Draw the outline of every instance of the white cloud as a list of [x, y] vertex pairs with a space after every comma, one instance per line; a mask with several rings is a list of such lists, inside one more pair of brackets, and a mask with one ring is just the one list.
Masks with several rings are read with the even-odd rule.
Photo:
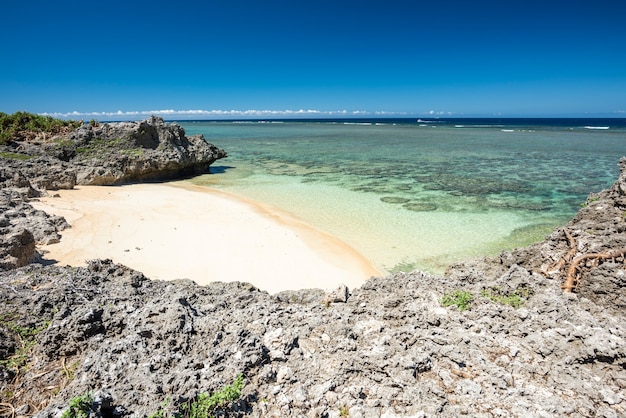
[[427, 112], [424, 114], [435, 116], [452, 116], [456, 114], [456, 112], [446, 111], [437, 111], [431, 110]]
[[74, 118], [127, 119], [148, 117], [154, 115], [170, 119], [211, 118], [234, 118], [293, 117], [340, 117], [363, 116], [406, 116], [407, 112], [395, 112], [379, 111], [373, 112], [361, 110], [331, 110], [327, 111], [314, 109], [282, 110], [275, 110], [269, 109], [261, 110], [257, 109], [239, 110], [234, 109], [228, 110], [216, 109], [212, 110], [194, 109], [185, 110], [163, 109], [158, 110], [134, 111], [124, 111], [120, 110], [112, 112], [79, 112], [81, 111], [41, 113], [45, 116], [51, 116], [59, 118]]
[[69, 119], [126, 120], [143, 119], [153, 115], [172, 120], [207, 119], [242, 119], [265, 118], [294, 118], [373, 117], [415, 117], [428, 115], [433, 116], [454, 116], [456, 112], [431, 110], [426, 112], [404, 112], [382, 111], [348, 110], [344, 109], [332, 110], [302, 109], [292, 110], [254, 109], [242, 110], [232, 109], [228, 110], [218, 109], [209, 110], [199, 109], [178, 110], [172, 109], [158, 109], [156, 110], [124, 111], [80, 112], [82, 111], [41, 113], [41, 115]]

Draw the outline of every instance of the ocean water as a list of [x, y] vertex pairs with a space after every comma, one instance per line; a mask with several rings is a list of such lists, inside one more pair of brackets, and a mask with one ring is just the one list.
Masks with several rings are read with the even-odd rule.
[[422, 270], [440, 274], [450, 263], [476, 256], [491, 255], [541, 240], [555, 228], [567, 222], [576, 212], [589, 194], [610, 186], [617, 179], [619, 158], [626, 155], [626, 119], [388, 119], [350, 120], [214, 121], [179, 122], [189, 135], [203, 134], [208, 141], [226, 150], [230, 157], [217, 161], [211, 168], [212, 174], [196, 177], [194, 183], [220, 189], [266, 203], [292, 213], [316, 227], [337, 236], [369, 258], [382, 272]]

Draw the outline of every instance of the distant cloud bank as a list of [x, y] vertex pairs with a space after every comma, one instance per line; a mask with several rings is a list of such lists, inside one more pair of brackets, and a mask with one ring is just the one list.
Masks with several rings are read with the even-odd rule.
[[339, 117], [396, 116], [400, 117], [409, 115], [407, 113], [399, 112], [388, 112], [380, 111], [372, 112], [359, 110], [351, 111], [345, 110], [325, 111], [310, 109], [288, 110], [179, 110], [165, 109], [167, 110], [133, 111], [99, 112], [80, 112], [76, 111], [65, 113], [61, 112], [47, 113], [41, 113], [45, 116], [50, 116], [58, 118], [75, 118], [82, 119], [86, 118], [122, 120], [127, 119], [148, 117], [152, 115], [159, 116], [168, 119], [199, 119], [206, 118], [223, 119], [246, 118], [262, 118], [266, 117], [273, 118]]
[[534, 114], [513, 114], [507, 115], [500, 113], [469, 114], [447, 111], [430, 110], [415, 112], [370, 111], [358, 110], [321, 110], [311, 109], [289, 110], [257, 110], [253, 109], [245, 110], [183, 110], [164, 109], [160, 110], [99, 112], [82, 112], [76, 111], [64, 113], [65, 112], [41, 113], [41, 115], [65, 119], [73, 119], [84, 120], [93, 119], [105, 121], [137, 120], [146, 118], [152, 115], [159, 116], [169, 120], [236, 119], [291, 118], [316, 118], [401, 117], [501, 117], [607, 117], [624, 117], [626, 111], [622, 110], [600, 113], [552, 114], [548, 115]]

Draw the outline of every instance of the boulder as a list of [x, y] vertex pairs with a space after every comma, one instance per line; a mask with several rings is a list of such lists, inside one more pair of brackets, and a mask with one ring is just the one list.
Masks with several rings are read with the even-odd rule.
[[78, 184], [97, 185], [111, 185], [134, 182], [169, 180], [208, 172], [209, 166], [216, 160], [227, 156], [226, 152], [205, 141], [202, 135], [187, 137], [183, 128], [176, 124], [167, 124], [160, 118], [154, 117], [140, 122], [127, 122], [104, 124], [96, 126], [86, 125], [72, 133], [68, 139], [76, 144], [76, 155], [71, 161], [76, 164]]
[[6, 232], [0, 230], [0, 270], [8, 270], [17, 268], [25, 265], [31, 261], [36, 255], [35, 247], [36, 245], [33, 234], [29, 230], [23, 229], [20, 229], [12, 231]]
[[[187, 137], [183, 128], [176, 124], [166, 124], [163, 119], [154, 117], [138, 122], [105, 123], [96, 125], [86, 124], [64, 136], [56, 136], [40, 143], [21, 142], [13, 142], [11, 146], [3, 146], [9, 154], [19, 151], [20, 155], [30, 159], [22, 160], [0, 157], [0, 170], [4, 169], [11, 173], [18, 171], [22, 172], [22, 179], [27, 179], [33, 188], [43, 190], [72, 189], [76, 184], [91, 185], [113, 185], [137, 182], [169, 180], [208, 172], [210, 165], [216, 160], [227, 156], [225, 151], [207, 142], [202, 135]], [[0, 183], [7, 181], [12, 176], [0, 172]]]

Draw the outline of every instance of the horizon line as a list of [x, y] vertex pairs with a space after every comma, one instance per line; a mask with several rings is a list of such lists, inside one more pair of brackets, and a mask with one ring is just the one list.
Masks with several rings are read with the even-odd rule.
[[92, 112], [43, 112], [39, 115], [65, 119], [70, 118], [121, 118], [125, 119], [141, 117], [159, 116], [163, 118], [172, 120], [177, 118], [193, 120], [200, 120], [199, 118], [229, 119], [270, 118], [338, 118], [342, 117], [347, 118], [369, 117], [390, 118], [394, 117], [403, 118], [419, 117], [482, 118], [558, 118], [605, 117], [610, 118], [626, 117], [626, 110], [607, 112], [594, 112], [561, 114], [560, 116], [522, 115], [514, 116], [501, 113], [467, 114], [461, 112], [441, 111], [432, 110], [421, 112], [371, 111], [357, 110], [318, 110], [314, 109], [284, 110], [259, 110], [255, 109], [241, 110], [224, 110], [218, 109], [210, 110], [196, 109], [184, 110], [163, 109], [159, 110], [138, 111]]

